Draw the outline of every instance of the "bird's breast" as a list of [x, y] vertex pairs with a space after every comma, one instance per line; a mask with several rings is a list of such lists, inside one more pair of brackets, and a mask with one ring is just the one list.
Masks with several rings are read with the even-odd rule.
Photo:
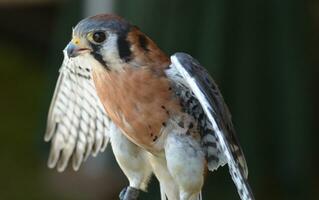
[[162, 133], [165, 128], [170, 117], [177, 114], [180, 109], [180, 105], [177, 99], [172, 94], [172, 90], [168, 78], [164, 75], [145, 67], [135, 68], [127, 67], [120, 71], [93, 70], [93, 77], [98, 95], [107, 113], [117, 126], [122, 129], [124, 133], [132, 142], [149, 150], [154, 151], [159, 150], [156, 144], [162, 135]]

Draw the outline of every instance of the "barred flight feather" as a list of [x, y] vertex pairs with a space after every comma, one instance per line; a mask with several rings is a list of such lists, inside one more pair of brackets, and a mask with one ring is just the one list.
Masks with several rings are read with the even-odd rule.
[[72, 165], [74, 170], [78, 170], [82, 162], [86, 160], [91, 155], [96, 156], [100, 151], [104, 151], [109, 141], [109, 125], [112, 123], [106, 114], [102, 105], [96, 93], [95, 87], [91, 75], [91, 69], [81, 66], [76, 58], [68, 58], [64, 50], [64, 61], [59, 71], [60, 73], [52, 100], [49, 111], [47, 123], [47, 129], [45, 135], [45, 141], [51, 141], [51, 147], [50, 154], [47, 165], [51, 168], [57, 167], [57, 171], [64, 171], [71, 157], [72, 157]]

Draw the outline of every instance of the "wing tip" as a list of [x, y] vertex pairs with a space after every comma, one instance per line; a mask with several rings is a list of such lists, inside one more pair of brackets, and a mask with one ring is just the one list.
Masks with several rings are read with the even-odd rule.
[[51, 139], [52, 138], [50, 134], [49, 136], [46, 132], [43, 138], [43, 139], [45, 142], [49, 142]]
[[79, 170], [82, 163], [82, 159], [81, 161], [73, 159], [72, 165], [72, 169], [76, 172]]
[[52, 169], [55, 168], [56, 164], [56, 162], [54, 158], [50, 157], [49, 158], [47, 162], [47, 164], [48, 168]]
[[[60, 69], [60, 76], [59, 76], [51, 103], [47, 120], [47, 126], [43, 138], [45, 142], [51, 142], [51, 148], [48, 159], [47, 163], [47, 167], [51, 169], [56, 168], [59, 173], [65, 171], [68, 166], [71, 165], [74, 171], [78, 171], [81, 165], [90, 155], [97, 156], [99, 152], [103, 152], [107, 147], [108, 141], [107, 134], [102, 134], [105, 138], [97, 142], [94, 138], [97, 133], [93, 133], [92, 141], [91, 143], [95, 145], [93, 150], [93, 145], [88, 148], [83, 148], [89, 150], [87, 153], [83, 150], [83, 152], [81, 149], [81, 155], [76, 156], [76, 151], [70, 150], [68, 154], [67, 150], [71, 132], [64, 131], [61, 134], [59, 131], [60, 124], [63, 123], [64, 116], [59, 112], [55, 109], [56, 104], [54, 102], [62, 99], [57, 99], [57, 95], [59, 91], [63, 89], [62, 87], [69, 87], [69, 85], [65, 86], [66, 83], [70, 84], [74, 84], [73, 82], [65, 82], [70, 81], [70, 77], [68, 75], [69, 72], [77, 63], [72, 60], [68, 57], [65, 49], [63, 50], [64, 58], [62, 65]], [[93, 91], [92, 93], [92, 83], [88, 83], [90, 84], [86, 89], [88, 94], [93, 95], [93, 100], [99, 100], [97, 94]], [[103, 105], [99, 102], [92, 102], [92, 106], [98, 109], [104, 109]], [[73, 167], [70, 159], [73, 154]], [[78, 136], [79, 134], [77, 131], [74, 135]], [[105, 112], [102, 112], [102, 116], [106, 114]], [[77, 145], [80, 140], [76, 140]], [[91, 101], [87, 103], [91, 105]], [[107, 117], [108, 116], [104, 116], [106, 120]], [[94, 118], [89, 120], [94, 120]], [[84, 129], [86, 134], [86, 129]], [[88, 84], [87, 82], [84, 84]], [[108, 124], [107, 122], [104, 124]], [[99, 136], [101, 135], [99, 132]]]
[[44, 140], [45, 142], [49, 142], [52, 138], [54, 134], [54, 132], [56, 128], [57, 127], [53, 127], [49, 125], [47, 125], [47, 128], [44, 135]]

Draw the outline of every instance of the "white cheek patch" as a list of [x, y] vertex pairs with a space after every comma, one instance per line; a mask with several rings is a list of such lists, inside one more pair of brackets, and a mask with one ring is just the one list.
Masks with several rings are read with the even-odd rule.
[[117, 43], [118, 37], [117, 35], [113, 33], [109, 33], [107, 40], [103, 45], [100, 50], [100, 52], [105, 62], [110, 66], [107, 66], [116, 69], [121, 69], [122, 67], [123, 62], [119, 56], [118, 45]]

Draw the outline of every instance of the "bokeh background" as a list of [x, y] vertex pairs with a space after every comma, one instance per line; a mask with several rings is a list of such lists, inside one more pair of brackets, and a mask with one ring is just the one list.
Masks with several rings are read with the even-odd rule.
[[[63, 173], [59, 173], [46, 167], [49, 145], [43, 141], [47, 112], [62, 59], [62, 50], [71, 36], [71, 29], [81, 18], [103, 12], [117, 13], [136, 25], [157, 42], [160, 47], [170, 55], [179, 50], [189, 53], [199, 60], [210, 72], [220, 87], [233, 116], [233, 120], [246, 156], [250, 172], [249, 179], [257, 200], [319, 199], [319, 151], [318, 144], [319, 80], [318, 75], [319, 53], [319, 2], [315, 0], [200, 0], [193, 1], [179, 0], [64, 0], [0, 0], [0, 125], [0, 200], [76, 200], [113, 200], [127, 183], [113, 157], [110, 149], [85, 163], [77, 174], [70, 169]], [[224, 167], [208, 177], [204, 190], [204, 199], [239, 199], [236, 190], [228, 173], [228, 169]], [[157, 180], [153, 179], [148, 194], [143, 194], [141, 199], [160, 200]]]

